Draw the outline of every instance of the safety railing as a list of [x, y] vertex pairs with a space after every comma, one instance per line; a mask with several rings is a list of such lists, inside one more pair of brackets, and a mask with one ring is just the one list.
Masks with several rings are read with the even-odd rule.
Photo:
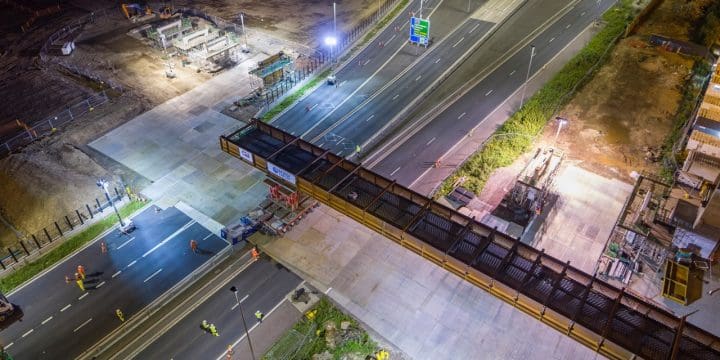
[[607, 357], [621, 359], [640, 357], [648, 359], [720, 359], [720, 339], [658, 307], [579, 270], [570, 265], [499, 232], [407, 188], [319, 147], [264, 123], [256, 121], [230, 135], [219, 137], [222, 150], [264, 171], [276, 180], [311, 196], [490, 293]]

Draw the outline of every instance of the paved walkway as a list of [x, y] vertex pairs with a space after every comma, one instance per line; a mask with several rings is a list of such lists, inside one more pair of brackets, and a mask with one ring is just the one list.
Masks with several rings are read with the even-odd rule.
[[329, 208], [322, 205], [283, 237], [275, 238], [259, 235], [253, 237], [261, 249], [299, 273], [310, 283], [322, 290], [364, 324], [414, 359], [475, 359], [480, 354], [487, 359], [593, 359], [601, 357], [585, 347], [476, 287]]

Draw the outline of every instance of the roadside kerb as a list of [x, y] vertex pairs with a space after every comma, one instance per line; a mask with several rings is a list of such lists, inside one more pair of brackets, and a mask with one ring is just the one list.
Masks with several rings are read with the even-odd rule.
[[137, 313], [129, 318], [123, 324], [112, 331], [91, 347], [76, 358], [79, 359], [95, 359], [106, 352], [126, 336], [148, 320], [157, 312], [174, 299], [180, 293], [188, 289], [218, 264], [227, 259], [230, 255], [234, 253], [232, 245], [229, 245], [202, 265], [196, 269]]
[[[53, 265], [45, 269], [29, 279], [5, 295], [10, 296], [19, 291], [40, 277], [43, 276], [83, 250], [92, 245], [98, 240], [117, 229], [118, 225], [116, 224], [107, 229], [81, 247], [63, 257]], [[81, 229], [79, 228], [70, 232], [62, 241], [56, 241], [42, 248], [48, 250], [42, 252], [38, 251], [24, 258], [27, 259], [26, 263], [36, 260], [57, 247], [63, 244], [66, 240], [71, 238], [86, 229], [86, 226]], [[146, 205], [132, 213], [132, 214], [126, 218], [131, 219], [143, 211], [152, 204], [148, 202]], [[115, 216], [115, 214], [111, 212], [105, 217], [101, 218], [97, 218], [96, 222], [104, 219], [110, 216]], [[10, 274], [3, 274], [4, 277]], [[10, 268], [6, 271], [10, 272]], [[91, 225], [95, 223], [88, 223]]]
[[[325, 130], [315, 137], [309, 140], [311, 142], [317, 142], [357, 112], [382, 93], [386, 89], [395, 83], [405, 74], [411, 70], [421, 61], [431, 54], [435, 48], [447, 40], [449, 36], [460, 28], [468, 19], [458, 24], [448, 32], [448, 35], [444, 37], [428, 51], [426, 51], [405, 68], [379, 89], [361, 103], [353, 108], [352, 110], [344, 115]], [[383, 69], [386, 64], [393, 60], [397, 53], [401, 51], [407, 44], [402, 46], [384, 63], [354, 91], [340, 103], [332, 111], [322, 118], [312, 127], [300, 136], [302, 138], [313, 130], [325, 119], [344, 103], [349, 100], [351, 96], [358, 92], [362, 86], [363, 86], [379, 72]], [[441, 3], [440, 3], [428, 14], [428, 18], [439, 8]]]
[[[382, 34], [387, 27], [392, 23], [394, 19], [390, 19], [386, 25], [382, 28], [364, 45], [356, 49], [349, 45], [342, 53], [342, 55], [338, 54], [338, 58], [344, 56], [348, 53], [355, 53], [350, 58], [337, 65], [337, 69], [342, 69], [350, 63], [378, 37]], [[324, 85], [324, 82], [320, 82], [317, 86], [307, 90], [306, 94], [298, 98], [294, 105], [288, 107], [277, 114], [267, 122], [271, 123], [279, 118], [316, 90], [320, 86]], [[297, 84], [297, 85], [302, 86], [324, 72], [328, 67], [332, 69], [332, 62], [330, 61], [325, 65], [318, 68], [316, 76], [310, 76]], [[260, 118], [262, 114], [270, 110], [269, 108], [265, 110], [261, 108], [255, 115], [256, 118]], [[275, 100], [278, 103], [293, 92], [289, 92]], [[403, 9], [407, 8], [413, 1], [410, 0]], [[395, 8], [389, 8], [388, 13], [392, 12]], [[358, 41], [362, 41], [362, 37], [358, 37]], [[403, 13], [401, 10], [396, 17]], [[382, 17], [377, 21], [382, 21]], [[402, 0], [397, 0], [394, 2], [401, 1]], [[372, 31], [371, 27], [368, 31]]]
[[[521, 86], [497, 106], [481, 121], [469, 132], [472, 134], [483, 124], [485, 119], [491, 116], [498, 110], [504, 106], [522, 90]], [[570, 46], [587, 31], [593, 28], [594, 24], [590, 24], [582, 31], [577, 35], [565, 46], [552, 57], [546, 64], [550, 64], [557, 58]], [[463, 161], [458, 164], [448, 175], [443, 177], [444, 179], [451, 175], [465, 163], [475, 152], [483, 147], [485, 143], [493, 137], [497, 130], [493, 130], [488, 138], [483, 140], [476, 149], [468, 154]], [[440, 159], [444, 158], [456, 150], [468, 138], [466, 137], [455, 144], [442, 155]], [[413, 186], [426, 175], [428, 174], [431, 169], [427, 169], [415, 180], [409, 185], [409, 188]], [[543, 69], [541, 69], [529, 78], [527, 83], [529, 84], [537, 77], [543, 74]], [[433, 187], [428, 196], [433, 196], [443, 183], [443, 180]], [[574, 93], [574, 90], [578, 87], [576, 86], [568, 93]], [[559, 72], [562, 68], [562, 67], [557, 70]], [[593, 68], [598, 65], [597, 64], [593, 66]], [[506, 117], [510, 118], [512, 115]], [[605, 51], [607, 52], [610, 47]]]
[[[481, 38], [449, 67], [435, 79], [431, 85], [426, 87], [423, 91], [413, 98], [411, 102], [407, 105], [391, 119], [378, 131], [360, 146], [362, 148], [371, 148], [373, 144], [383, 139], [385, 135], [389, 128], [398, 125], [397, 123], [406, 116], [409, 110], [414, 107], [416, 103], [428, 93], [435, 90], [436, 87], [458, 68], [457, 67], [479, 48], [511, 17], [527, 4], [528, 0], [522, 0], [522, 2], [506, 16], [502, 20], [497, 23]], [[355, 153], [354, 155], [359, 158], [361, 153]]]
[[[368, 169], [375, 166], [391, 153], [401, 146], [407, 140], [422, 129], [441, 113], [451, 106], [476, 86], [499, 67], [529, 43], [531, 39], [535, 38], [568, 12], [582, 0], [572, 0], [570, 3], [526, 36], [519, 42], [492, 63], [477, 74], [468, 82], [462, 85], [448, 96], [446, 101], [441, 102], [435, 105], [427, 112], [413, 122], [408, 124], [402, 128], [400, 132], [393, 138], [380, 143], [378, 148], [369, 155], [366, 159]], [[481, 46], [478, 46], [475, 51], [479, 50]], [[402, 112], [406, 112], [405, 108]]]

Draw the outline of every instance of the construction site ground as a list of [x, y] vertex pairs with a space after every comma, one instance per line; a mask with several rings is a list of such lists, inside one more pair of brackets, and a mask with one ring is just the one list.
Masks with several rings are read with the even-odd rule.
[[[693, 59], [651, 46], [647, 42], [649, 35], [656, 34], [687, 41], [689, 32], [696, 19], [691, 16], [692, 12], [678, 12], [678, 8], [686, 2], [679, 0], [670, 0], [662, 3], [636, 31], [633, 35], [620, 40], [609, 56], [608, 60], [557, 114], [569, 120], [556, 138], [558, 122], [551, 120], [533, 149], [507, 167], [499, 169], [489, 179], [477, 202], [482, 211], [490, 211], [512, 187], [516, 176], [523, 168], [537, 147], [555, 146], [565, 151], [565, 160], [555, 180], [554, 191], [559, 196], [541, 216], [542, 223], [537, 229], [533, 242], [535, 247], [545, 249], [548, 254], [567, 261], [587, 272], [593, 273], [624, 202], [630, 194], [635, 175], [641, 173], [658, 173], [661, 165], [657, 160], [660, 148], [671, 131], [685, 81], [691, 74]], [[628, 290], [655, 303], [669, 305], [659, 295], [659, 276], [635, 276]], [[684, 315], [684, 311], [673, 306], [677, 315]], [[717, 330], [710, 326], [708, 330], [718, 334]], [[697, 323], [704, 327], [709, 324]]]
[[[108, 83], [119, 84], [123, 91], [108, 91], [112, 100], [66, 126], [61, 126], [55, 134], [32, 144], [0, 161], [0, 214], [11, 228], [0, 226], [0, 245], [6, 246], [17, 242], [16, 232], [23, 234], [35, 233], [67, 213], [92, 201], [101, 195], [95, 183], [99, 176], [115, 180], [115, 186], [122, 181], [138, 191], [151, 184], [153, 180], [122, 165], [87, 146], [93, 140], [133, 118], [212, 79], [213, 75], [181, 67], [179, 60], [172, 60], [177, 77], [169, 80], [165, 75], [166, 62], [161, 51], [150, 47], [127, 35], [128, 30], [140, 25], [126, 20], [116, 2], [107, 0], [98, 1], [79, 0], [63, 3], [59, 13], [39, 19], [30, 31], [23, 33], [19, 27], [29, 15], [4, 3], [0, 4], [3, 36], [0, 40], [0, 95], [6, 105], [0, 112], [0, 139], [9, 137], [18, 132], [16, 118], [31, 125], [82, 101], [89, 94], [108, 89]], [[251, 53], [240, 60], [244, 65], [242, 72], [266, 55], [282, 50], [292, 54], [308, 54], [332, 25], [332, 5], [313, 1], [265, 1], [254, 4], [207, 0], [203, 1], [174, 1], [176, 7], [191, 7], [236, 23], [240, 29], [239, 12], [244, 12]], [[40, 49], [52, 33], [91, 12], [107, 15], [96, 17], [95, 23], [87, 26], [76, 44], [76, 51], [70, 56], [57, 56], [46, 62], [39, 57]], [[338, 31], [351, 28], [379, 6], [377, 1], [365, 0], [342, 3], [338, 7]], [[219, 90], [231, 101], [248, 93], [244, 86], [251, 81], [246, 77]], [[74, 73], [73, 68], [96, 75], [102, 82]], [[31, 5], [41, 8], [49, 5], [35, 0]], [[153, 133], [156, 139], [166, 135], [159, 131]], [[208, 137], [214, 142], [219, 133]], [[174, 144], [157, 140], [167, 147]]]

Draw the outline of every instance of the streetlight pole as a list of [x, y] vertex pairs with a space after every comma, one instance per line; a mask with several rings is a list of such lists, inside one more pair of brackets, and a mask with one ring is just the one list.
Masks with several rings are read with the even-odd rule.
[[524, 105], [525, 93], [531, 70], [532, 62], [533, 58], [535, 55], [535, 48], [532, 44], [531, 47], [531, 52], [529, 62], [528, 69], [525, 82], [523, 85], [522, 93], [521, 98], [521, 107]]
[[336, 41], [332, 46], [332, 52], [333, 62], [337, 62], [336, 56], [337, 58], [336, 50], [335, 48], [337, 40], [336, 21], [336, 4], [337, 3], [333, 2], [333, 36], [336, 40]]
[[242, 31], [244, 36], [245, 42], [245, 46], [246, 48], [248, 47], [248, 43], [247, 34], [244, 25], [244, 15], [241, 11], [240, 16]]
[[420, 4], [419, 17], [420, 19], [424, 18], [422, 17], [423, 5], [423, 0], [420, 0]]
[[109, 203], [110, 203], [114, 210], [119, 220], [120, 226], [124, 227], [125, 225], [117, 209], [115, 204], [112, 200], [110, 195], [108, 191], [108, 187], [109, 185], [107, 181], [103, 179], [99, 179], [96, 184], [103, 190]]
[[562, 128], [568, 121], [568, 119], [561, 117], [556, 117], [557, 122], [558, 120], [558, 125], [554, 140], [555, 144], [556, 143], [560, 132]]
[[244, 329], [245, 329], [246, 337], [247, 338], [250, 351], [253, 360], [255, 360], [256, 359], [252, 345], [250, 336], [249, 332], [244, 316], [244, 312], [240, 301], [238, 297], [238, 289], [234, 286], [233, 285], [230, 289], [234, 294], [238, 308], [239, 308]]

